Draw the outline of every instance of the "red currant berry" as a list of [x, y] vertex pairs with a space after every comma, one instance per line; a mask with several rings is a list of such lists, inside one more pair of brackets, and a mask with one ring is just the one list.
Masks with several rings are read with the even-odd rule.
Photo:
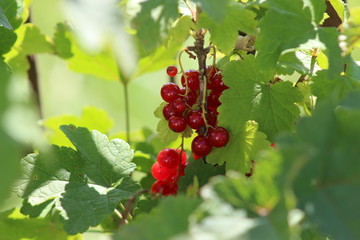
[[207, 116], [208, 124], [212, 126], [216, 126], [217, 124], [217, 114], [213, 111], [209, 109], [207, 112]]
[[189, 91], [187, 96], [186, 97], [186, 101], [189, 106], [193, 106], [196, 102], [198, 97], [198, 94], [194, 91]]
[[169, 120], [168, 124], [169, 128], [175, 132], [179, 132], [178, 133], [182, 132], [186, 129], [187, 123], [186, 119], [184, 117], [172, 116]]
[[154, 182], [154, 183], [151, 188], [151, 193], [156, 194], [154, 193], [159, 193], [165, 196], [172, 195], [176, 195], [178, 189], [178, 185], [175, 183], [170, 183], [170, 184], [163, 181], [157, 180], [159, 181]]
[[[185, 72], [185, 74], [187, 77], [188, 87], [193, 90], [199, 90], [199, 72], [195, 70], [189, 70]], [[186, 87], [185, 81], [185, 77], [184, 74], [181, 78], [181, 82], [182, 86]]]
[[157, 158], [157, 162], [158, 162], [160, 166], [170, 169], [173, 169], [178, 167], [180, 163], [180, 156], [178, 152], [174, 149], [168, 148], [164, 148], [166, 149], [161, 150], [158, 155]]
[[193, 154], [194, 161], [195, 160], [201, 159], [201, 156], [199, 156], [194, 153]]
[[173, 116], [178, 116], [174, 110], [171, 105], [171, 103], [169, 103], [165, 105], [162, 112], [165, 119], [168, 120]]
[[212, 79], [212, 89], [218, 92], [222, 92], [227, 89], [229, 88], [223, 83], [222, 78], [221, 72], [217, 72]]
[[164, 101], [169, 102], [173, 101], [179, 94], [180, 92], [180, 88], [174, 83], [168, 83], [164, 85], [163, 86], [161, 89], [161, 97], [162, 97]]
[[212, 148], [212, 147], [209, 142], [207, 137], [205, 136], [198, 136], [193, 139], [191, 148], [193, 153], [199, 156], [205, 156], [209, 154], [211, 152]]
[[166, 196], [171, 195], [176, 195], [178, 190], [178, 185], [175, 181], [174, 183], [169, 183], [167, 187], [167, 188], [164, 189], [162, 193], [162, 195]]
[[193, 129], [199, 129], [200, 127], [205, 125], [204, 119], [203, 119], [201, 110], [191, 110], [187, 117], [187, 124]]
[[174, 99], [171, 103], [172, 108], [176, 114], [180, 115], [186, 110], [187, 106], [185, 102], [184, 98], [180, 97], [178, 97]]
[[181, 164], [186, 164], [187, 163], [187, 159], [186, 152], [185, 151], [181, 151], [181, 149], [177, 149], [176, 151], [177, 151], [179, 155], [181, 152]]
[[276, 143], [271, 143], [271, 145], [269, 145], [275, 149], [277, 148], [275, 144]]
[[167, 74], [171, 77], [173, 77], [177, 74], [178, 70], [176, 66], [168, 66], [167, 71], [166, 69]]
[[215, 109], [222, 104], [221, 103], [219, 100], [220, 95], [221, 97], [221, 92], [218, 92], [213, 90], [213, 91], [210, 92], [210, 96], [209, 94], [207, 101], [208, 99], [208, 106], [209, 108], [213, 108]]
[[157, 162], [155, 162], [152, 167], [151, 170], [152, 175], [155, 179], [160, 180], [164, 180], [168, 178], [170, 174], [170, 170], [167, 168], [163, 166], [162, 166]]
[[217, 127], [213, 128], [210, 128], [208, 134], [208, 139], [210, 144], [215, 147], [222, 147], [226, 145], [228, 143], [229, 139], [229, 134], [227, 130], [225, 128], [221, 127]]

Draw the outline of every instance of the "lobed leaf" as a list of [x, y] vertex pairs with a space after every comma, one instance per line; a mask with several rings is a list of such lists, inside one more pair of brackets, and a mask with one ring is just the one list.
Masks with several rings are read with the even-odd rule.
[[133, 156], [133, 152], [127, 143], [120, 139], [116, 139], [109, 141], [106, 136], [94, 130], [91, 132], [84, 128], [77, 128], [70, 125], [60, 127], [77, 149], [77, 151], [70, 148], [53, 146], [49, 152], [38, 154], [31, 154], [22, 159], [23, 175], [21, 179], [17, 182], [16, 187], [19, 196], [23, 198], [28, 198], [28, 202], [32, 205], [39, 205], [51, 199], [55, 199], [56, 207], [60, 212], [64, 223], [64, 228], [70, 234], [74, 234], [86, 231], [89, 227], [98, 225], [106, 214], [111, 214], [114, 210], [118, 202], [129, 197], [139, 189], [139, 185], [132, 180], [129, 175], [135, 168], [135, 164], [130, 162]]

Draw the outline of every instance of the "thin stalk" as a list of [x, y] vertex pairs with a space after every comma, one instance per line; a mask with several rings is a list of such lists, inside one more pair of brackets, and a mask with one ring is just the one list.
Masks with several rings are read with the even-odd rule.
[[126, 136], [127, 142], [130, 146], [131, 142], [130, 135], [130, 114], [129, 101], [128, 86], [128, 82], [124, 82], [123, 86], [124, 90], [124, 94], [125, 112], [125, 122]]

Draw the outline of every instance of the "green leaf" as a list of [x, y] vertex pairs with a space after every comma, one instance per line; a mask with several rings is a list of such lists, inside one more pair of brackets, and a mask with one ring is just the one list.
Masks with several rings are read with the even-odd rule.
[[326, 9], [326, 5], [325, 1], [311, 0], [304, 0], [304, 6], [309, 8], [311, 12], [312, 18], [313, 20], [315, 25], [317, 25], [323, 20], [325, 11]]
[[279, 201], [280, 193], [279, 187], [277, 185], [275, 180], [281, 171], [282, 158], [278, 154], [271, 150], [273, 152], [267, 153], [266, 157], [260, 157], [259, 160], [256, 159], [253, 169], [252, 177], [248, 178], [243, 174], [229, 174], [229, 177], [220, 176], [211, 180], [211, 184], [214, 190], [221, 199], [236, 208], [242, 208], [247, 209], [261, 216], [261, 209], [267, 209], [271, 211]]
[[120, 81], [119, 72], [116, 63], [115, 54], [108, 49], [102, 51], [96, 54], [90, 53], [85, 52], [78, 44], [73, 37], [70, 37], [72, 43], [71, 50], [73, 55], [68, 61], [68, 65], [70, 69], [76, 72], [82, 73], [90, 75], [97, 77], [101, 79], [113, 81]]
[[244, 125], [244, 129], [237, 129], [237, 131], [233, 133], [230, 128], [230, 140], [227, 145], [223, 148], [217, 148], [213, 149], [212, 153], [207, 157], [207, 162], [214, 164], [223, 164], [226, 160], [226, 170], [232, 170], [239, 171], [243, 173], [246, 173], [250, 171], [251, 164], [251, 160], [255, 159], [256, 156], [259, 151], [266, 148], [269, 148], [270, 142], [266, 140], [266, 135], [263, 133], [258, 131], [258, 124], [253, 121], [249, 121]]
[[221, 4], [216, 0], [192, 0], [193, 2], [198, 3], [199, 3], [202, 10], [214, 21], [216, 21], [225, 25], [225, 22], [223, 23], [224, 18], [226, 18], [228, 13], [227, 11], [230, 1], [228, 0], [222, 0]]
[[0, 27], [4, 27], [10, 30], [13, 30], [13, 28], [7, 18], [2, 8], [0, 6]]
[[[259, 150], [267, 148], [270, 144], [266, 139], [266, 135], [272, 141], [278, 133], [282, 131], [293, 130], [300, 111], [294, 103], [303, 99], [298, 89], [294, 88], [290, 82], [281, 82], [271, 85], [268, 83], [269, 79], [260, 70], [261, 68], [256, 65], [254, 56], [249, 55], [242, 61], [233, 61], [226, 64], [223, 73], [223, 81], [230, 88], [224, 91], [219, 100], [223, 103], [219, 108], [219, 126], [225, 127], [230, 132], [230, 139], [228, 144], [223, 148], [215, 149], [208, 157], [208, 161], [213, 164], [217, 163], [220, 164], [227, 160], [227, 169], [231, 169], [243, 172], [248, 172], [250, 165], [250, 160], [255, 157]], [[248, 120], [255, 120], [255, 122]]]
[[45, 217], [52, 211], [55, 204], [54, 200], [52, 199], [50, 199], [38, 205], [36, 205], [32, 206], [28, 201], [27, 199], [24, 199], [20, 212], [24, 215], [29, 215], [30, 218], [39, 218], [37, 217], [43, 218]]
[[[298, 202], [298, 207], [304, 211], [312, 222], [319, 226], [322, 232], [336, 239], [359, 239], [360, 231], [358, 227], [360, 223], [359, 217], [360, 209], [355, 207], [360, 200], [360, 178], [359, 174], [360, 168], [359, 156], [360, 152], [360, 128], [357, 124], [360, 120], [360, 91], [349, 94], [347, 98], [337, 106], [329, 101], [325, 101], [320, 104], [311, 117], [299, 122], [296, 136], [287, 136], [279, 139], [279, 147], [289, 166], [284, 172], [288, 179], [294, 179], [293, 186]], [[351, 196], [344, 202], [343, 196]]]
[[301, 44], [306, 42], [307, 40], [315, 37], [315, 33], [311, 18], [312, 18], [310, 11], [304, 10], [302, 0], [285, 1], [279, 0], [270, 0], [266, 2], [269, 4], [270, 8], [260, 22], [260, 33], [256, 41], [255, 46], [258, 52], [258, 56], [259, 66], [267, 70], [271, 70], [275, 68], [278, 59], [280, 55], [284, 50], [297, 47]]
[[144, 239], [151, 240], [167, 239], [180, 233], [187, 231], [188, 227], [189, 215], [197, 208], [200, 203], [200, 199], [189, 199], [181, 195], [176, 197], [169, 197], [162, 199], [157, 207], [153, 209], [150, 213], [141, 217], [119, 229], [119, 232], [115, 235], [114, 239], [121, 239], [144, 240]]
[[355, 89], [360, 89], [360, 82], [358, 79], [354, 79], [346, 75], [338, 76], [333, 77], [335, 78], [330, 78], [329, 75], [328, 70], [317, 71], [317, 75], [313, 79], [313, 84], [311, 85], [311, 89], [314, 95], [318, 97], [318, 101], [326, 100], [328, 97], [332, 96], [339, 100], [345, 96], [351, 91]]
[[[199, 17], [199, 23], [201, 27], [209, 29], [211, 35], [211, 39], [213, 43], [217, 46], [219, 50], [225, 53], [228, 53], [234, 48], [239, 35], [238, 30], [242, 31], [248, 34], [255, 34], [257, 25], [257, 21], [255, 20], [256, 14], [249, 10], [245, 9], [240, 6], [233, 6], [227, 10], [225, 18], [223, 22], [222, 22], [217, 19], [212, 19], [208, 16], [202, 13]], [[219, 6], [225, 5], [222, 3], [215, 9], [219, 10]]]
[[172, 24], [178, 16], [178, 1], [168, 0], [153, 0], [141, 3], [141, 10], [133, 20], [133, 25], [137, 32], [136, 36], [139, 43], [140, 56], [144, 57], [150, 54], [161, 44], [167, 39], [167, 35]]
[[69, 36], [68, 27], [67, 25], [62, 23], [57, 23], [56, 28], [53, 39], [54, 44], [55, 52], [58, 56], [65, 59], [70, 58], [74, 55], [73, 54], [71, 50], [71, 46], [72, 44]]
[[0, 3], [0, 8], [2, 8], [4, 14], [5, 14], [13, 29], [17, 29], [20, 25], [22, 21], [21, 16], [21, 14], [23, 10], [22, 1], [12, 0], [1, 0]]
[[289, 52], [284, 54], [279, 58], [278, 67], [277, 73], [279, 74], [292, 75], [295, 71], [301, 74], [310, 74], [311, 55], [305, 53], [300, 51], [295, 51], [297, 52]]
[[273, 139], [280, 132], [294, 129], [296, 120], [299, 116], [300, 112], [299, 108], [294, 104], [302, 100], [302, 96], [299, 90], [293, 87], [291, 82], [282, 81], [273, 85], [261, 85], [261, 93], [257, 97], [258, 102], [254, 104], [253, 117], [259, 124], [259, 130], [267, 134], [269, 139]]
[[159, 105], [159, 106], [154, 112], [155, 117], [160, 118], [160, 119], [157, 126], [158, 137], [159, 137], [162, 143], [169, 143], [174, 141], [178, 138], [180, 134], [172, 131], [168, 126], [168, 122], [164, 117], [162, 113], [164, 106], [168, 103], [164, 102]]
[[11, 48], [15, 42], [17, 38], [16, 34], [11, 30], [10, 30], [7, 28], [0, 26], [0, 55], [9, 52]]
[[198, 181], [199, 185], [199, 187], [201, 187], [206, 184], [211, 177], [218, 175], [222, 175], [225, 173], [224, 168], [223, 166], [213, 166], [209, 164], [203, 163], [205, 162], [201, 159], [197, 159], [199, 160], [192, 160], [188, 161], [188, 165], [185, 169], [185, 176], [181, 177], [178, 183], [179, 187], [179, 189], [184, 190], [186, 190], [188, 186], [190, 186], [194, 181], [194, 177], [196, 177]]
[[[0, 182], [2, 183], [2, 187], [0, 189], [0, 206], [4, 200], [9, 196], [13, 182], [18, 177], [20, 165], [18, 160], [20, 157], [20, 150], [18, 145], [6, 132], [2, 125], [0, 125], [0, 152], [2, 160], [2, 166], [0, 169]], [[7, 64], [3, 62], [0, 57], [0, 116], [1, 116], [0, 120], [3, 120], [4, 112], [8, 105], [8, 100], [7, 95], [8, 85], [11, 74], [11, 72]]]
[[21, 71], [25, 72], [29, 67], [27, 59], [26, 60], [27, 55], [37, 54], [42, 53], [53, 53], [53, 48], [52, 44], [48, 38], [48, 37], [41, 33], [39, 28], [31, 23], [26, 23], [28, 24], [24, 24], [16, 31], [18, 38], [14, 46], [13, 50], [6, 55], [6, 59], [15, 71]]
[[183, 16], [176, 21], [176, 25], [172, 27], [169, 31], [169, 38], [167, 42], [166, 46], [161, 46], [156, 49], [151, 55], [141, 58], [139, 62], [138, 67], [135, 73], [132, 77], [133, 78], [146, 73], [158, 70], [167, 66], [173, 62], [176, 64], [174, 60], [187, 38], [188, 38], [190, 29], [195, 27], [194, 23], [189, 16]]
[[24, 176], [17, 182], [16, 188], [19, 195], [23, 198], [28, 198], [28, 202], [32, 205], [38, 205], [54, 197], [56, 204], [56, 209], [59, 210], [63, 220], [65, 230], [70, 234], [74, 234], [85, 231], [91, 226], [96, 226], [101, 222], [105, 215], [112, 213], [119, 201], [129, 198], [139, 189], [139, 185], [137, 184], [128, 176], [136, 168], [135, 164], [130, 162], [133, 156], [133, 152], [127, 143], [119, 139], [108, 141], [106, 136], [96, 131], [89, 132], [86, 128], [78, 128], [71, 125], [61, 127], [62, 130], [76, 147], [77, 151], [70, 148], [53, 146], [49, 152], [38, 154], [31, 154], [22, 159], [21, 163], [23, 167]]
[[114, 122], [108, 115], [104, 110], [98, 109], [94, 107], [85, 107], [80, 117], [72, 115], [64, 115], [56, 117], [52, 117], [44, 120], [42, 123], [43, 126], [47, 128], [46, 134], [50, 142], [53, 144], [61, 146], [69, 146], [69, 147], [73, 146], [68, 138], [62, 132], [59, 127], [62, 125], [72, 124], [76, 126], [79, 126], [87, 128], [90, 130], [96, 130], [102, 133], [107, 133], [113, 126]]
[[61, 228], [61, 226], [58, 221], [55, 221], [49, 218], [45, 219], [29, 219], [20, 214], [18, 210], [16, 209], [0, 213], [0, 230], [2, 235], [1, 238], [3, 240], [26, 239], [45, 239], [68, 240], [82, 240], [82, 235], [70, 236]]
[[344, 2], [341, 0], [329, 0], [330, 3], [334, 9], [341, 20], [343, 23], [344, 21], [345, 11]]
[[336, 29], [337, 28], [319, 28], [318, 31], [320, 41], [324, 43], [326, 47], [326, 54], [328, 57], [329, 65], [329, 69], [328, 73], [330, 78], [333, 78], [340, 75], [340, 74], [343, 70], [344, 60], [342, 56], [341, 55], [341, 49], [340, 49], [338, 41], [339, 33]]

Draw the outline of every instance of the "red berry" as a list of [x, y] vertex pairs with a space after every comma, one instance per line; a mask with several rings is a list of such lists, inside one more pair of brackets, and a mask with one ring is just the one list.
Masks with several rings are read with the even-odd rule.
[[164, 101], [169, 102], [173, 101], [179, 94], [180, 92], [180, 88], [174, 83], [168, 83], [164, 85], [163, 86], [161, 89], [161, 95]]
[[[185, 72], [185, 74], [187, 77], [188, 87], [193, 90], [198, 90], [199, 88], [199, 72], [195, 70], [189, 70]], [[185, 77], [184, 74], [181, 78], [181, 82], [182, 86], [186, 87], [185, 81]]]
[[217, 123], [217, 114], [213, 111], [209, 109], [207, 112], [207, 116], [208, 124], [212, 126], [215, 126]]
[[213, 78], [215, 74], [219, 71], [217, 68], [212, 65], [206, 67], [207, 77], [208, 75], [207, 89], [213, 89]]
[[186, 101], [189, 106], [191, 106], [195, 104], [197, 100], [198, 96], [198, 94], [194, 91], [189, 91], [187, 96], [186, 97]]
[[197, 160], [201, 158], [201, 156], [199, 156], [194, 153], [193, 152], [193, 156], [194, 160]]
[[166, 168], [167, 167], [162, 166], [157, 162], [155, 162], [152, 167], [151, 170], [152, 175], [155, 179], [160, 180], [164, 180], [168, 178], [170, 173], [170, 169]]
[[171, 105], [171, 103], [167, 103], [169, 104], [165, 105], [162, 112], [165, 119], [168, 120], [173, 116], [178, 116], [178, 113], [177, 115]]
[[222, 92], [227, 89], [229, 88], [223, 83], [222, 78], [221, 72], [217, 72], [212, 79], [212, 84], [213, 90], [218, 92]]
[[205, 124], [204, 120], [202, 116], [202, 111], [200, 110], [191, 110], [187, 117], [187, 124], [193, 129], [199, 129], [200, 127], [205, 125]]
[[213, 91], [210, 92], [210, 96], [209, 94], [207, 101], [208, 99], [208, 107], [211, 108], [215, 109], [222, 104], [221, 103], [219, 100], [220, 95], [221, 97], [221, 92], [218, 92], [213, 90]]
[[159, 193], [165, 196], [172, 195], [176, 195], [178, 188], [177, 184], [175, 183], [170, 183], [170, 184], [163, 181], [157, 180], [159, 181], [154, 182], [154, 183], [151, 188], [151, 193], [156, 194], [154, 193]]
[[178, 167], [180, 162], [180, 156], [178, 152], [174, 149], [168, 148], [166, 148], [159, 152], [159, 153], [157, 157], [157, 162], [158, 162], [160, 166], [165, 167], [169, 169], [173, 169]]
[[186, 129], [187, 123], [185, 117], [172, 116], [169, 120], [168, 124], [169, 128], [175, 132], [179, 132], [178, 133], [182, 132]]
[[178, 97], [174, 99], [171, 103], [172, 108], [174, 111], [176, 113], [180, 115], [186, 110], [187, 106], [183, 97]]
[[168, 66], [167, 71], [166, 69], [167, 74], [171, 77], [173, 77], [177, 74], [178, 70], [176, 66]]
[[271, 143], [271, 145], [269, 145], [275, 149], [277, 148], [275, 144], [276, 143]]
[[205, 156], [209, 154], [211, 152], [212, 148], [212, 147], [209, 142], [207, 137], [205, 136], [198, 136], [193, 139], [191, 148], [193, 153], [199, 156]]
[[186, 164], [187, 163], [187, 159], [186, 152], [185, 151], [181, 151], [181, 149], [177, 149], [176, 151], [177, 151], [179, 155], [181, 152], [181, 164]]
[[221, 147], [225, 146], [228, 143], [229, 139], [229, 134], [227, 130], [225, 128], [221, 127], [217, 127], [213, 128], [210, 128], [208, 134], [208, 139], [210, 144], [215, 147]]

